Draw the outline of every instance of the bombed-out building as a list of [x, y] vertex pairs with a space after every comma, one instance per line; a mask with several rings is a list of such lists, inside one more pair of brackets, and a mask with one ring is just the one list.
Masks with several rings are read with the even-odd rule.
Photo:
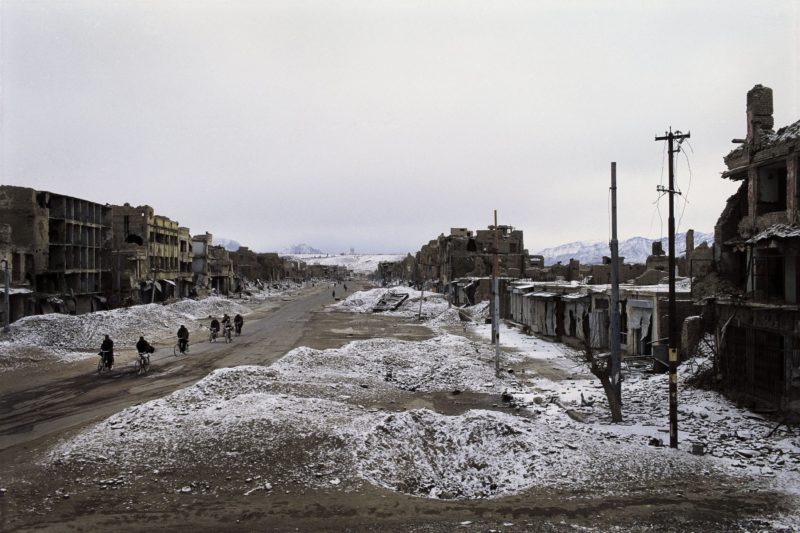
[[465, 277], [480, 277], [492, 275], [496, 255], [498, 263], [500, 277], [521, 278], [531, 266], [531, 259], [524, 247], [523, 232], [510, 226], [501, 225], [496, 228], [492, 227], [474, 232], [466, 228], [451, 228], [449, 236], [442, 234], [422, 247], [415, 257], [415, 264], [409, 281], [413, 281], [419, 286], [426, 286], [440, 292], [451, 286], [452, 281]]
[[10, 257], [9, 269], [12, 283], [21, 290], [31, 291], [23, 303], [14, 306], [12, 319], [25, 314], [56, 311], [61, 312], [82, 313], [105, 307], [111, 279], [110, 257], [111, 247], [111, 220], [108, 206], [68, 196], [16, 186], [0, 186], [0, 224], [6, 224], [11, 228], [4, 238], [7, 242], [5, 254]]
[[743, 400], [784, 409], [800, 410], [800, 313], [798, 306], [800, 286], [800, 188], [798, 173], [798, 155], [800, 151], [800, 121], [774, 131], [772, 89], [757, 84], [747, 93], [746, 114], [747, 138], [733, 140], [740, 145], [723, 158], [727, 169], [721, 177], [740, 183], [738, 191], [730, 197], [715, 227], [715, 248], [718, 275], [736, 290], [714, 301], [719, 347], [718, 368], [729, 390]]
[[163, 301], [170, 298], [189, 296], [192, 287], [191, 258], [191, 250], [189, 246], [189, 228], [180, 228], [179, 223], [161, 215], [156, 215], [153, 208], [147, 205], [135, 207], [127, 204], [111, 207], [113, 215], [113, 233], [116, 276], [115, 288], [123, 299], [129, 299], [134, 303], [143, 302], [147, 303]]

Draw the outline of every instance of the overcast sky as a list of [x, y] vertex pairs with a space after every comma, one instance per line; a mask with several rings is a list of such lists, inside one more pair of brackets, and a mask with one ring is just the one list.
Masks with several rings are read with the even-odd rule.
[[265, 252], [304, 242], [327, 251], [409, 252], [452, 227], [484, 228], [491, 223], [496, 208], [501, 222], [523, 229], [529, 251], [577, 240], [608, 241], [610, 161], [618, 162], [619, 237], [667, 235], [667, 201], [657, 202], [656, 186], [667, 181], [664, 143], [653, 141], [669, 127], [691, 133], [691, 147], [677, 159], [680, 227], [710, 232], [736, 184], [719, 178], [732, 138], [745, 136], [745, 93], [758, 82], [773, 88], [776, 128], [800, 120], [800, 2], [795, 0], [741, 1], [600, 2], [310, 1], [85, 1], [1, 0], [2, 183], [53, 191], [102, 203], [147, 204], [197, 233], [210, 232]]

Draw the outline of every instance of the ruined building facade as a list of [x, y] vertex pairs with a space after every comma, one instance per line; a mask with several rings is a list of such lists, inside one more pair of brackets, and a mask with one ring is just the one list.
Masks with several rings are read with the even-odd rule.
[[[238, 288], [236, 268], [229, 252], [221, 246], [213, 246], [211, 233], [191, 237], [190, 229], [165, 216], [159, 215], [148, 205], [134, 207], [129, 204], [110, 206], [55, 193], [24, 187], [2, 185], [0, 189], [0, 269], [7, 269], [9, 277], [9, 317], [5, 316], [5, 293], [0, 280], [0, 324], [30, 315], [55, 312], [76, 314], [125, 305], [165, 301], [169, 299], [205, 295], [212, 289], [224, 295]], [[254, 261], [241, 267], [272, 281], [285, 278], [306, 279], [305, 263], [293, 265], [276, 254], [255, 254]]]
[[121, 206], [112, 206], [114, 245], [116, 266], [119, 271], [116, 287], [122, 298], [129, 298], [132, 303], [145, 302], [158, 302], [171, 298], [189, 296], [191, 288], [191, 272], [186, 272], [187, 264], [191, 264], [191, 251], [188, 247], [188, 228], [181, 228], [178, 223], [164, 216], [156, 215], [153, 208], [147, 205], [134, 207], [127, 203]]
[[747, 137], [737, 141], [740, 145], [724, 158], [727, 169], [722, 177], [741, 183], [738, 191], [730, 198], [715, 227], [717, 271], [724, 280], [737, 289], [734, 293], [717, 299], [715, 303], [717, 330], [720, 339], [719, 368], [729, 389], [748, 402], [786, 409], [800, 410], [800, 313], [798, 306], [800, 283], [800, 187], [798, 175], [798, 155], [800, 151], [800, 121], [774, 132], [772, 90], [757, 84], [747, 95]]
[[32, 313], [56, 311], [77, 313], [90, 311], [103, 306], [111, 282], [111, 223], [110, 210], [107, 206], [63, 195], [16, 186], [0, 186], [0, 223], [10, 226], [6, 248], [11, 259], [9, 269], [11, 281], [17, 289], [25, 289], [31, 291], [21, 309], [18, 303], [12, 313]]
[[442, 292], [455, 280], [464, 277], [479, 277], [491, 275], [494, 267], [495, 251], [499, 266], [499, 275], [503, 277], [516, 278], [524, 277], [526, 270], [530, 269], [531, 259], [524, 248], [523, 231], [502, 225], [495, 228], [490, 228], [474, 232], [466, 228], [451, 228], [449, 236], [442, 234], [422, 247], [415, 257], [415, 262], [410, 273], [404, 267], [399, 269], [404, 276], [411, 276], [405, 281], [412, 281], [418, 285]]

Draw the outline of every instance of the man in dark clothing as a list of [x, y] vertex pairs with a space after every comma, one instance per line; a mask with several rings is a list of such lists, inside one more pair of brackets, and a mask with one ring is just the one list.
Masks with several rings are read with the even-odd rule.
[[234, 318], [233, 323], [234, 321], [235, 330], [237, 334], [241, 334], [243, 323], [243, 319], [241, 315], [237, 314]]
[[104, 355], [107, 368], [110, 370], [113, 366], [114, 359], [113, 348], [113, 342], [107, 334], [106, 334], [101, 346], [100, 350], [102, 355]]
[[143, 336], [140, 336], [140, 338], [136, 345], [136, 350], [137, 348], [138, 353], [153, 353], [155, 349], [145, 340]]
[[210, 325], [211, 335], [211, 339], [216, 339], [217, 335], [220, 330], [220, 325], [219, 321], [215, 318], [214, 317], [211, 321]]
[[181, 325], [177, 333], [179, 348], [180, 352], [185, 353], [188, 343], [189, 337], [189, 333], [187, 328], [183, 325]]

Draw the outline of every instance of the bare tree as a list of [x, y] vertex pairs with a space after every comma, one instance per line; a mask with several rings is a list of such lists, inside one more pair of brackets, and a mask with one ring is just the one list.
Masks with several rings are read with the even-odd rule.
[[589, 366], [591, 372], [600, 380], [610, 407], [612, 422], [616, 423], [623, 422], [621, 404], [616, 394], [616, 389], [611, 382], [611, 367], [609, 355], [597, 356], [592, 352], [590, 330], [588, 317], [584, 317], [582, 327], [584, 339], [584, 357]]

